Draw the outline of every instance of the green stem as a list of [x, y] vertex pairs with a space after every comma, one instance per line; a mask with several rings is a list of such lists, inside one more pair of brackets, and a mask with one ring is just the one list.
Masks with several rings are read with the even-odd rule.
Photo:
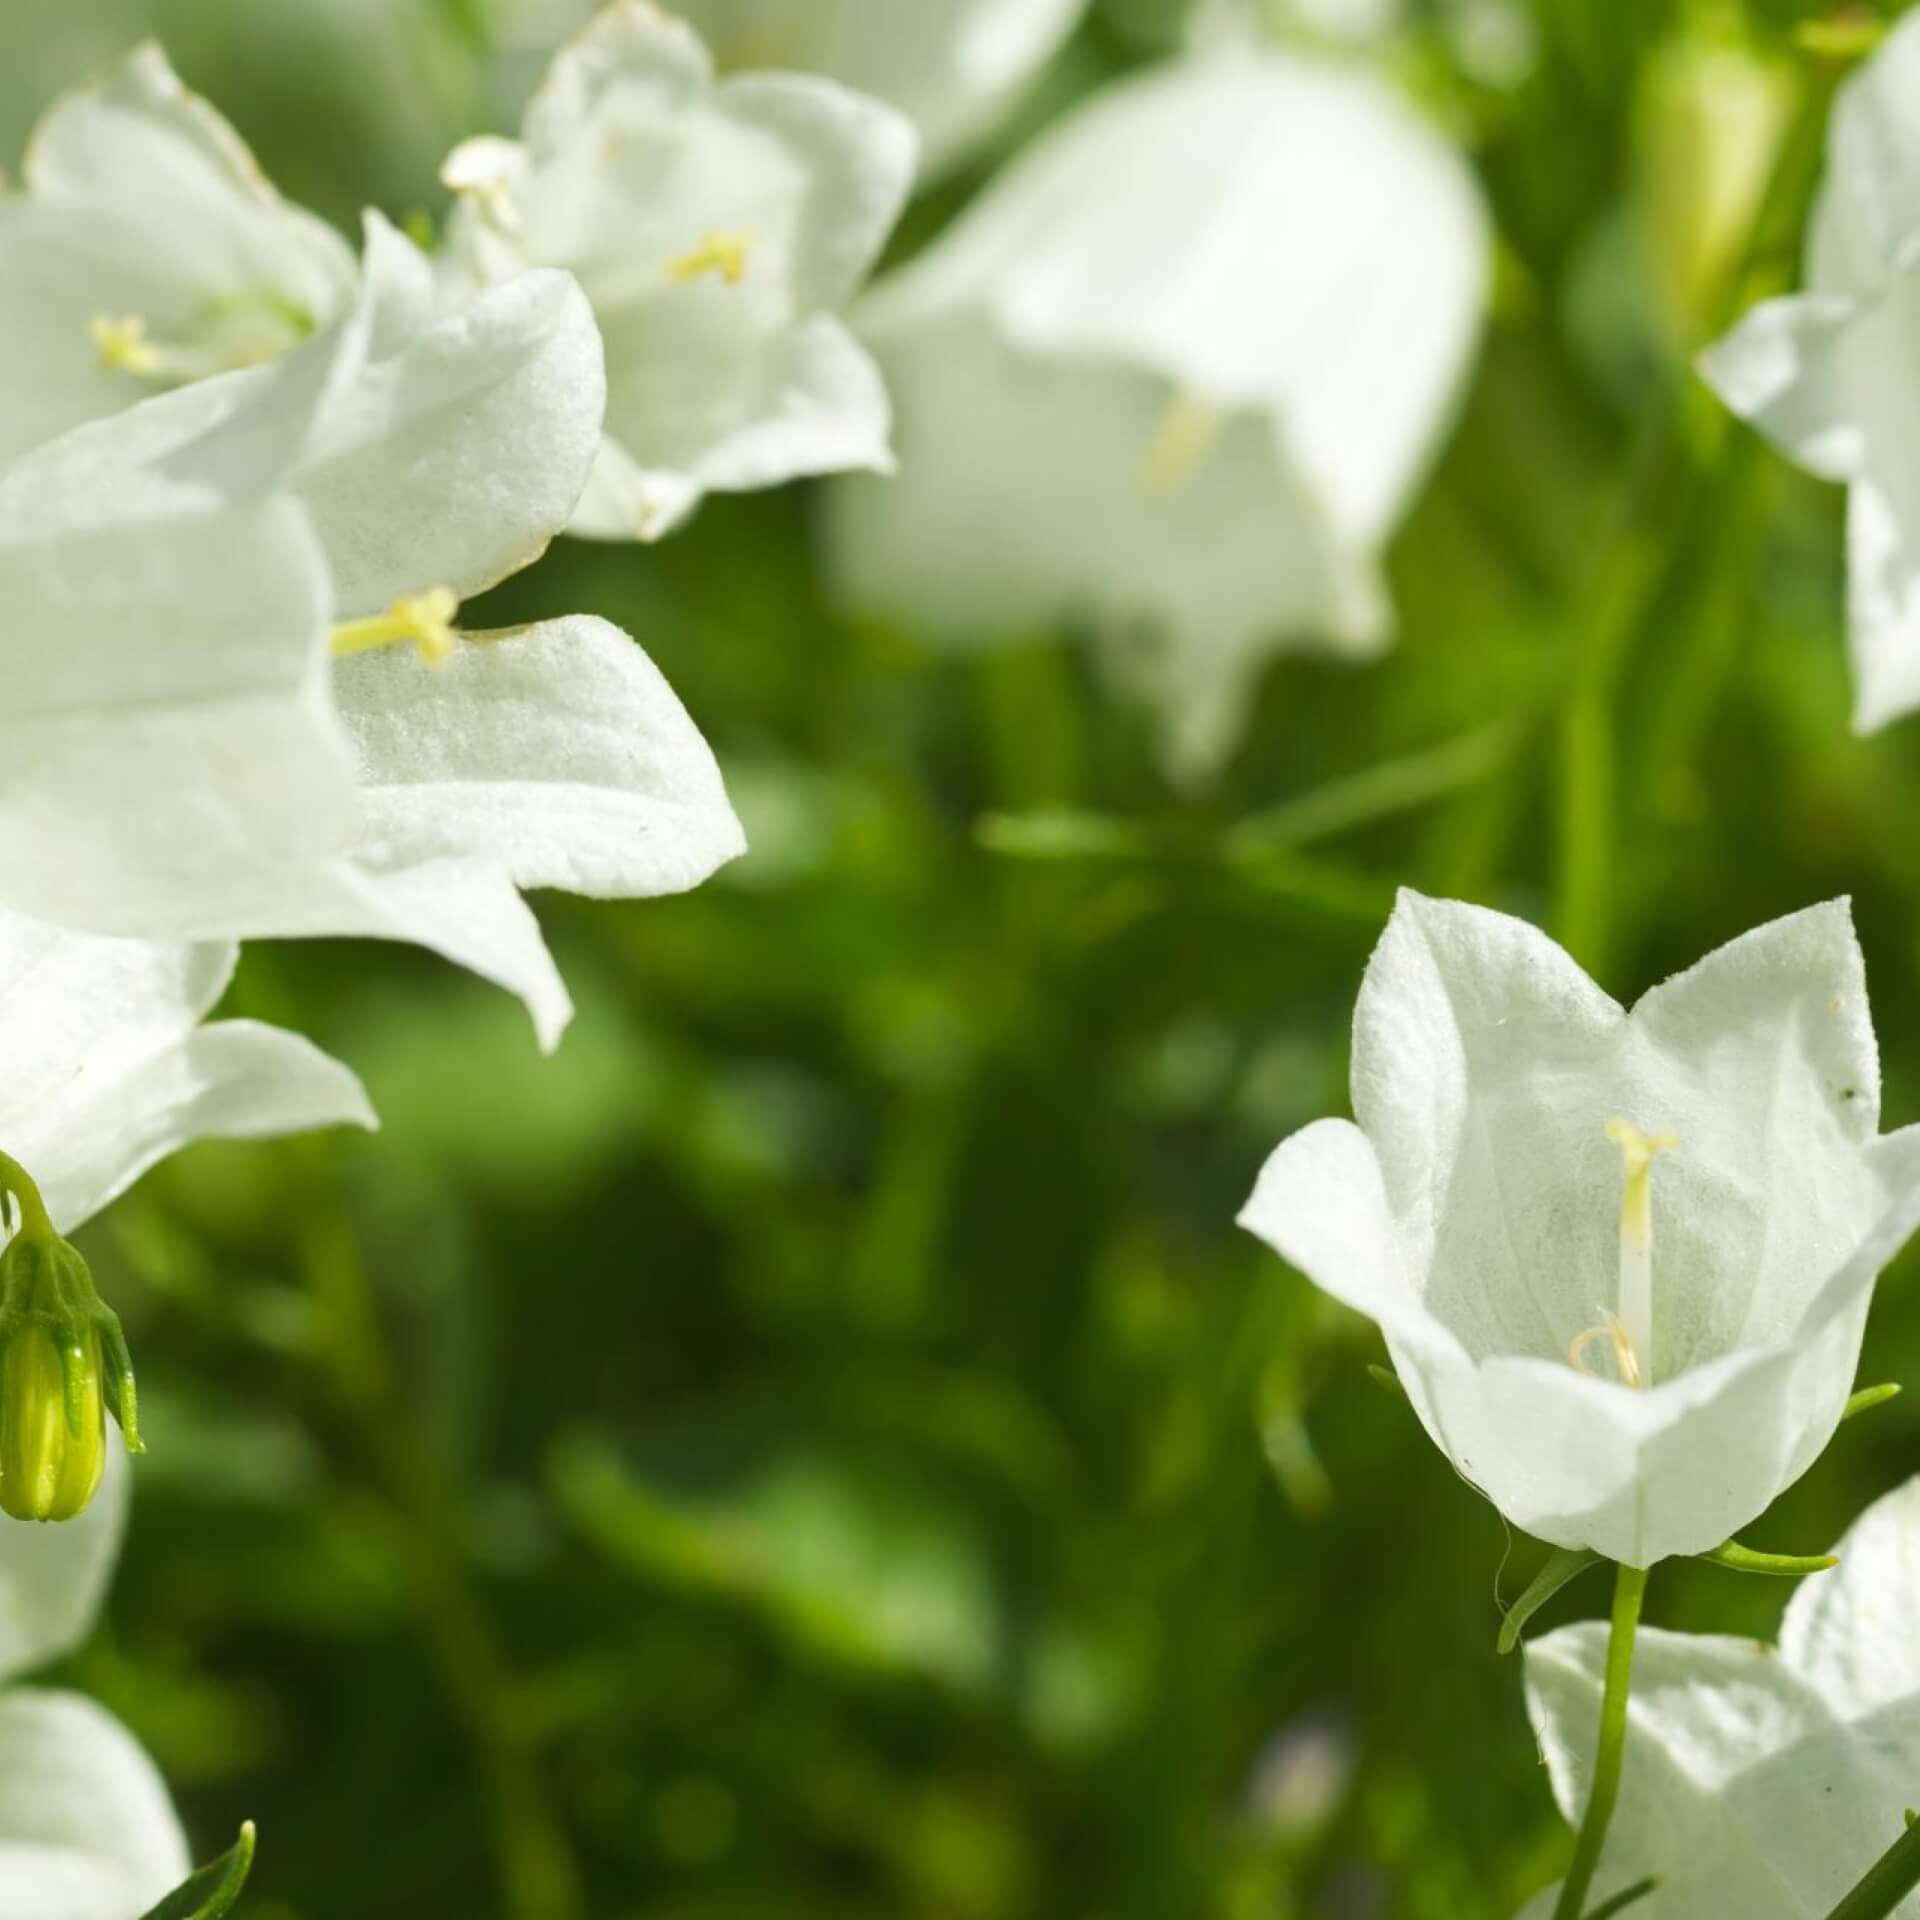
[[0, 1152], [0, 1190], [10, 1190], [18, 1200], [21, 1211], [21, 1232], [38, 1238], [51, 1239], [58, 1237], [36, 1183], [21, 1165], [4, 1152]]
[[1905, 1896], [1920, 1884], [1920, 1825], [1913, 1824], [1912, 1814], [1906, 1830], [1830, 1913], [1829, 1920], [1881, 1920], [1893, 1912]]
[[1551, 1920], [1581, 1920], [1618, 1797], [1624, 1757], [1629, 1694], [1634, 1645], [1647, 1579], [1646, 1570], [1622, 1565], [1618, 1570], [1612, 1610], [1598, 1744], [1591, 1788], [1575, 1844], [1574, 1854]]

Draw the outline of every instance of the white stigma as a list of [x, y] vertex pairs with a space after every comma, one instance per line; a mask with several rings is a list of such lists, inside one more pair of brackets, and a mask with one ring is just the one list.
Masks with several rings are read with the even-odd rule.
[[1652, 1218], [1650, 1172], [1655, 1155], [1678, 1144], [1671, 1136], [1644, 1136], [1630, 1121], [1617, 1117], [1607, 1122], [1607, 1136], [1622, 1149], [1623, 1185], [1619, 1221], [1617, 1321], [1626, 1356], [1634, 1360], [1632, 1384], [1652, 1385], [1655, 1323], [1652, 1276]]

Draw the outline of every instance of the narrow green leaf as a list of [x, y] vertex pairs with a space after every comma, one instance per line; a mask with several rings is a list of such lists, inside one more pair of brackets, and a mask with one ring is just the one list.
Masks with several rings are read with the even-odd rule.
[[1611, 1920], [1658, 1890], [1661, 1883], [1657, 1876], [1649, 1876], [1611, 1897], [1590, 1911], [1585, 1920]]
[[1370, 1362], [1366, 1368], [1369, 1376], [1384, 1390], [1400, 1398], [1406, 1398], [1406, 1389], [1393, 1368]]
[[1729, 1541], [1710, 1552], [1697, 1556], [1733, 1571], [1780, 1577], [1800, 1577], [1829, 1569], [1839, 1563], [1836, 1555], [1795, 1556], [1765, 1553], [1749, 1549], [1734, 1541]]
[[1902, 1384], [1895, 1382], [1882, 1384], [1858, 1390], [1846, 1402], [1841, 1416], [1842, 1422], [1884, 1404], [1899, 1396], [1902, 1391]]
[[232, 1910], [245, 1886], [255, 1854], [256, 1828], [250, 1820], [241, 1827], [234, 1847], [196, 1872], [143, 1916], [141, 1920], [221, 1920]]
[[1543, 1605], [1571, 1581], [1590, 1567], [1600, 1564], [1603, 1557], [1591, 1550], [1556, 1548], [1509, 1610], [1500, 1631], [1497, 1644], [1499, 1653], [1503, 1655], [1515, 1650], [1526, 1622]]

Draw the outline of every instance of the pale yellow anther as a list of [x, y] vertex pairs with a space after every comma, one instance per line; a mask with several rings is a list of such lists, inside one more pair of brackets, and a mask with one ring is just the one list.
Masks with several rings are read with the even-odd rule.
[[1586, 1359], [1587, 1349], [1602, 1339], [1608, 1340], [1612, 1347], [1616, 1378], [1623, 1384], [1637, 1388], [1646, 1385], [1639, 1358], [1624, 1326], [1616, 1315], [1604, 1309], [1599, 1309], [1601, 1322], [1578, 1333], [1569, 1345], [1568, 1354], [1569, 1363], [1575, 1370], [1593, 1377], [1600, 1377]]
[[141, 376], [151, 376], [160, 370], [160, 357], [147, 337], [146, 321], [139, 315], [116, 316], [96, 313], [88, 322], [88, 336], [102, 364], [108, 368]]
[[695, 247], [669, 264], [666, 270], [668, 279], [680, 283], [687, 283], [715, 273], [728, 285], [739, 285], [745, 278], [752, 235], [742, 232], [715, 232], [705, 235]]
[[414, 645], [428, 665], [440, 665], [453, 654], [459, 637], [453, 623], [459, 609], [459, 598], [448, 588], [440, 585], [418, 595], [397, 598], [385, 614], [339, 625], [332, 632], [332, 651], [339, 657], [395, 645]]
[[1168, 401], [1153, 436], [1141, 458], [1138, 473], [1139, 485], [1153, 498], [1166, 498], [1178, 492], [1191, 480], [1212, 449], [1224, 422], [1220, 408], [1190, 392], [1177, 390]]

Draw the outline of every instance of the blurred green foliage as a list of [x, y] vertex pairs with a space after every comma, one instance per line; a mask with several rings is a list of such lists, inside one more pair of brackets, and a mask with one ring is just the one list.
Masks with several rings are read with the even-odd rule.
[[[1377, 668], [1276, 664], [1245, 749], [1204, 801], [1176, 800], [1154, 773], [1145, 719], [1102, 692], [1069, 635], [959, 661], [835, 614], [817, 574], [807, 493], [717, 502], [657, 551], [562, 546], [493, 600], [498, 620], [590, 607], [639, 637], [716, 743], [757, 850], [686, 900], [542, 906], [581, 1012], [558, 1058], [542, 1061], [514, 1004], [416, 953], [336, 943], [250, 951], [234, 1004], [304, 1029], [363, 1070], [387, 1123], [381, 1137], [197, 1150], [155, 1174], [88, 1233], [89, 1258], [136, 1340], [150, 1448], [110, 1621], [70, 1667], [152, 1745], [205, 1852], [259, 1820], [250, 1920], [502, 1915], [504, 1920], [1464, 1920], [1509, 1914], [1565, 1857], [1498, 1620], [1544, 1555], [1505, 1531], [1365, 1370], [1378, 1342], [1230, 1225], [1264, 1154], [1290, 1127], [1342, 1107], [1350, 1001], [1399, 882], [1536, 916], [1626, 997], [1753, 923], [1837, 892], [1855, 896], [1887, 1066], [1889, 1126], [1920, 1113], [1920, 731], [1849, 736], [1836, 494], [1794, 476], [1716, 412], [1685, 372], [1689, 317], [1661, 306], [1661, 196], [1689, 191], [1648, 105], [1686, 34], [1734, 40], [1787, 73], [1792, 125], [1754, 244], [1711, 295], [1723, 312], [1791, 279], [1829, 70], [1792, 37], [1814, 6], [1533, 0], [1495, 38], [1438, 0], [1415, 14], [1394, 57], [1477, 155], [1503, 234], [1498, 309], [1460, 424], [1392, 558], [1402, 641]], [[492, 98], [485, 2], [13, 0], [0, 19], [7, 128], [112, 45], [154, 29], [289, 190], [331, 213], [434, 206], [433, 160]], [[1750, 1543], [1813, 1550], [1920, 1462], [1920, 1392], [1851, 1424]], [[1767, 1633], [1785, 1590], [1692, 1563], [1657, 1572], [1650, 1617], [1685, 1628]], [[1023, 120], [1030, 127], [1151, 47], [1155, 7], [1097, 11]], [[1919, 1381], [1920, 1287], [1897, 1266], [1874, 1313], [1862, 1378]], [[991, 156], [909, 220], [910, 247], [976, 186]], [[1551, 1601], [1540, 1626], [1602, 1606], [1597, 1581]]]

